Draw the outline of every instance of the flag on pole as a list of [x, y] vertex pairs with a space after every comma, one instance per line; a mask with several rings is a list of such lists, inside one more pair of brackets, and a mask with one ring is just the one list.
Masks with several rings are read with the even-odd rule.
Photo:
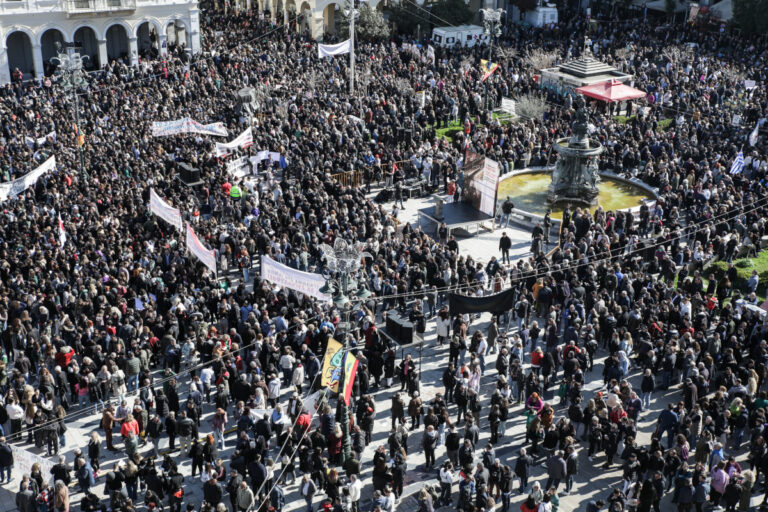
[[493, 74], [497, 70], [499, 66], [497, 63], [493, 63], [485, 59], [481, 59], [481, 69], [483, 73], [481, 80], [483, 82]]
[[744, 167], [744, 162], [743, 153], [744, 152], [740, 151], [735, 159], [732, 164], [730, 170], [730, 174], [734, 175], [735, 174], [740, 174]]
[[67, 239], [67, 234], [64, 228], [64, 225], [61, 217], [59, 213], [58, 218], [59, 240], [59, 244], [62, 248], [66, 243]]
[[76, 136], [77, 146], [79, 147], [83, 146], [85, 141], [85, 137], [80, 131], [77, 125], [78, 124], [73, 124], [74, 131]]
[[344, 353], [343, 349], [343, 345], [331, 337], [327, 343], [323, 364], [321, 378], [321, 386], [328, 387], [334, 392], [338, 391], [338, 387], [341, 373], [342, 358]]
[[359, 363], [357, 357], [350, 352], [347, 352], [344, 361], [344, 383], [343, 387], [344, 399], [346, 405], [349, 405], [351, 396], [353, 389], [353, 385], [358, 367]]
[[749, 138], [749, 142], [750, 146], [755, 146], [757, 143], [758, 139], [758, 135], [759, 125], [756, 124], [754, 130], [750, 133]]

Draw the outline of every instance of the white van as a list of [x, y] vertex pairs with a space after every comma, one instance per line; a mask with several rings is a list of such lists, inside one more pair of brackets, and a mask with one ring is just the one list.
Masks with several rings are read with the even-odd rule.
[[432, 39], [433, 45], [444, 47], [453, 47], [459, 44], [464, 47], [471, 47], [477, 44], [482, 44], [487, 43], [488, 37], [484, 32], [482, 27], [475, 25], [463, 25], [454, 27], [437, 27], [433, 29]]

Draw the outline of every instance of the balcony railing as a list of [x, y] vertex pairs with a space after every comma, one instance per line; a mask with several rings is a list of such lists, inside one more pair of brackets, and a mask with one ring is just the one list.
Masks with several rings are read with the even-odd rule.
[[116, 11], [136, 10], [136, 0], [64, 0], [64, 7], [66, 12], [72, 14], [91, 12]]
[[196, 4], [197, 0], [0, 0], [0, 14], [54, 13], [63, 12], [71, 16], [76, 15], [90, 13], [125, 11], [135, 11], [137, 7], [174, 4]]

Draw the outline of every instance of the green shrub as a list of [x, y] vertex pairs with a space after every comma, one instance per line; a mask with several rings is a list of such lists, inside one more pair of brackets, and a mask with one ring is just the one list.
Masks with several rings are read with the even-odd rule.
[[445, 138], [452, 141], [456, 134], [463, 131], [462, 127], [458, 127], [452, 126], [454, 127], [450, 127], [438, 129], [436, 131], [437, 136], [440, 137]]
[[627, 124], [631, 122], [635, 117], [636, 116], [628, 116], [618, 115], [613, 117], [614, 120], [619, 124]]
[[[756, 258], [742, 258], [732, 261], [737, 271], [737, 278], [735, 283], [732, 283], [735, 289], [746, 292], [747, 281], [751, 276], [753, 270], [758, 270], [759, 284], [757, 292], [761, 297], [765, 296], [768, 283], [768, 251], [761, 251]], [[728, 263], [724, 261], [717, 261], [712, 264], [706, 272], [704, 272], [703, 277], [707, 277], [709, 273], [713, 273], [718, 281], [725, 275], [728, 269]]]

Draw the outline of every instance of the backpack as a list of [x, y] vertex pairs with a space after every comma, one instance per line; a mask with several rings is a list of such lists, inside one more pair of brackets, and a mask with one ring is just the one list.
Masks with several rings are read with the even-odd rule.
[[482, 460], [484, 467], [489, 468], [493, 465], [494, 461], [494, 458], [492, 452], [484, 451], [483, 453]]
[[590, 438], [599, 448], [601, 445], [603, 440], [603, 436], [602, 431], [598, 428], [596, 429], [592, 429], [590, 433]]
[[469, 482], [460, 486], [459, 507], [461, 509], [467, 509], [471, 505], [472, 495], [471, 489], [471, 485]]
[[276, 510], [282, 510], [285, 504], [284, 492], [279, 487], [275, 487], [270, 494], [270, 499], [272, 503]]

